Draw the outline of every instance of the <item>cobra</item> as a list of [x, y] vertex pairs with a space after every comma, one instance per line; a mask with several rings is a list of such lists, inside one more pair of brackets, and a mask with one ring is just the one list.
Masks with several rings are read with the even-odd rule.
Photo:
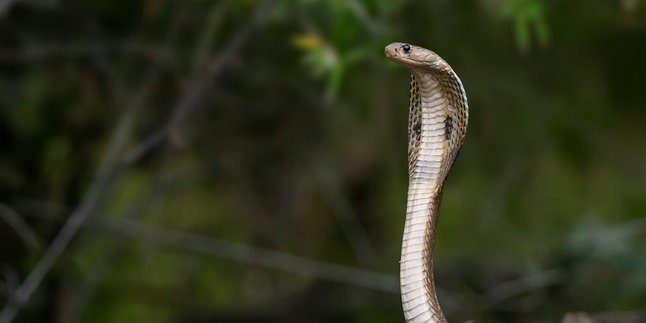
[[400, 266], [400, 288], [404, 314], [407, 322], [446, 322], [436, 294], [433, 272], [434, 245], [444, 182], [456, 158], [465, 138], [468, 122], [468, 102], [462, 82], [447, 62], [431, 50], [405, 43], [396, 42], [385, 47], [385, 55], [393, 61], [409, 69], [411, 73], [409, 114], [408, 121], [408, 170], [409, 180], [405, 226], [402, 243]]

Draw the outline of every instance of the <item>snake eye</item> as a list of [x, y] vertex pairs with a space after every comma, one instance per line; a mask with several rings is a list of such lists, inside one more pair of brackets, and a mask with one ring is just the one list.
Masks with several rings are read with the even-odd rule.
[[410, 53], [411, 47], [409, 44], [404, 44], [402, 47], [403, 51], [406, 53]]

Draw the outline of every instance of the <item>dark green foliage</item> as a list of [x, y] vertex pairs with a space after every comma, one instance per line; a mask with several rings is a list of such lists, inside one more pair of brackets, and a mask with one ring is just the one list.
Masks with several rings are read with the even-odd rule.
[[[3, 7], [0, 28], [0, 201], [24, 220], [39, 242], [31, 245], [2, 211], [0, 218], [0, 302], [3, 307], [16, 279], [23, 282], [68, 218], [94, 188], [101, 163], [112, 156], [111, 174], [84, 225], [15, 319], [20, 322], [403, 322], [396, 285], [406, 192], [406, 127], [408, 100], [408, 72], [383, 58], [383, 46], [392, 41], [406, 41], [430, 48], [445, 58], [461, 77], [469, 97], [470, 121], [467, 139], [446, 186], [439, 228], [435, 268], [440, 300], [450, 321], [507, 322], [558, 321], [566, 311], [587, 311], [591, 313], [646, 311], [646, 97], [646, 4], [640, 1], [609, 2], [520, 0], [486, 1], [233, 0], [57, 1], [24, 0]], [[120, 126], [127, 130], [120, 146], [112, 134]]]

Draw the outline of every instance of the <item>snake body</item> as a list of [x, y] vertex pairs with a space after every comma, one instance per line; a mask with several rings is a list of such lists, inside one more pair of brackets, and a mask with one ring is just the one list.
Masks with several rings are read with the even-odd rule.
[[408, 127], [408, 161], [409, 181], [406, 216], [400, 263], [400, 285], [403, 310], [407, 322], [446, 322], [436, 294], [432, 268], [434, 244], [444, 182], [463, 143], [466, 134], [468, 119], [468, 105], [465, 91], [459, 78], [447, 62], [435, 53], [427, 49], [404, 43], [392, 43], [385, 48], [385, 53], [388, 58], [410, 69], [411, 73], [411, 82]]

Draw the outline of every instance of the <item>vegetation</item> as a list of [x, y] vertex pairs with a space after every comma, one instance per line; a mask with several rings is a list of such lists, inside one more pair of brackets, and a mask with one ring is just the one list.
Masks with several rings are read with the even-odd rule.
[[405, 212], [408, 72], [383, 58], [383, 46], [393, 41], [404, 41], [430, 48], [446, 59], [460, 75], [469, 97], [470, 119], [468, 137], [445, 189], [438, 236], [435, 270], [440, 300], [451, 322], [556, 322], [567, 312], [646, 312], [646, 111], [644, 107], [646, 64], [646, 2], [638, 0], [612, 1], [476, 0], [465, 1], [309, 0], [142, 0], [15, 0], [0, 2], [0, 245], [0, 322], [45, 322], [403, 322], [397, 284], [399, 250]]

